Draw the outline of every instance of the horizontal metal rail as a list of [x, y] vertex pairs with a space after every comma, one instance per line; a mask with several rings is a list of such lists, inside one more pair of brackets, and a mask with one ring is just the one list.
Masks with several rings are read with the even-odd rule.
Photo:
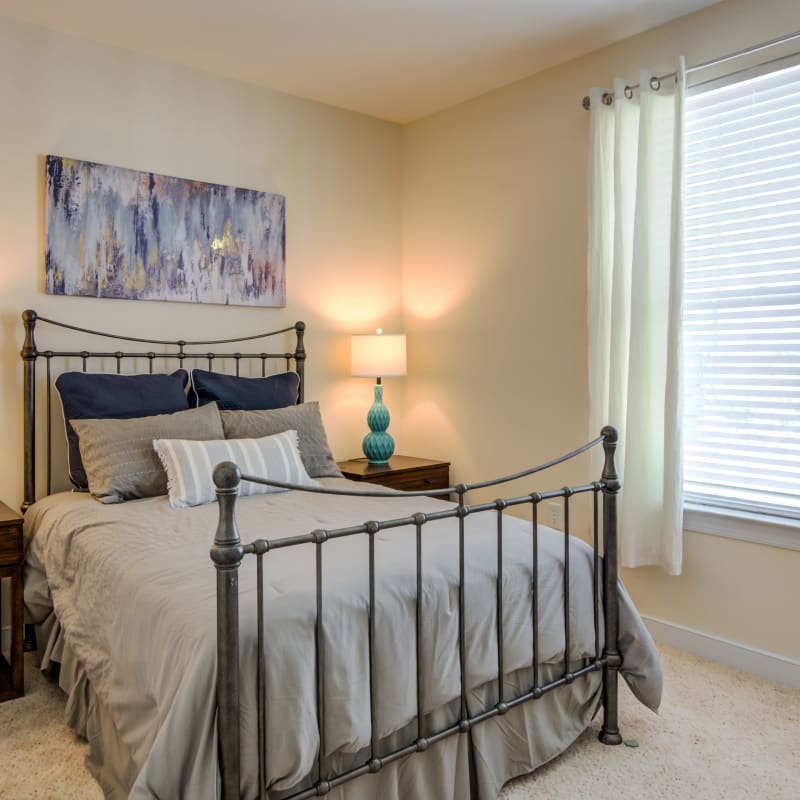
[[[574, 458], [602, 443], [605, 439], [601, 436], [578, 448], [552, 460], [525, 470], [490, 480], [468, 484], [460, 484], [447, 488], [434, 490], [403, 491], [399, 493], [404, 496], [429, 496], [434, 497], [454, 493], [463, 495], [471, 491], [514, 481], [544, 471]], [[398, 496], [398, 491], [386, 492], [362, 490], [338, 489], [331, 487], [299, 485], [240, 473], [240, 479], [259, 484], [291, 490], [332, 495], [386, 497]], [[545, 493], [542, 498], [563, 496], [567, 488]], [[592, 491], [594, 484], [584, 487], [569, 489], [573, 494], [579, 491]], [[526, 498], [519, 501], [526, 502]]]
[[168, 345], [181, 347], [190, 346], [200, 346], [226, 344], [238, 342], [250, 341], [306, 328], [304, 323], [300, 322], [288, 327], [272, 331], [240, 337], [213, 340], [153, 339], [98, 331], [58, 321], [36, 314], [34, 318], [36, 321], [43, 322], [62, 328], [99, 337], [131, 342]]
[[67, 358], [96, 359], [100, 358], [115, 359], [196, 359], [204, 360], [232, 359], [234, 360], [293, 359], [296, 355], [290, 352], [286, 353], [243, 353], [239, 352], [221, 353], [191, 352], [158, 352], [150, 351], [146, 352], [114, 351], [103, 352], [95, 351], [38, 351], [37, 358]]

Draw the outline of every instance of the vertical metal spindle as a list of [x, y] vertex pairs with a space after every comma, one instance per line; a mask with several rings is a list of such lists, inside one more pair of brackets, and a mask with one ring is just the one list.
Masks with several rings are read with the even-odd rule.
[[87, 351], [83, 351], [79, 354], [82, 360], [82, 372], [87, 373], [87, 362], [89, 357], [89, 353]]
[[503, 628], [503, 510], [505, 502], [497, 499], [497, 565], [496, 588], [496, 615], [497, 649], [498, 700], [499, 705], [504, 703], [504, 658], [503, 645], [504, 641]]
[[469, 729], [466, 727], [468, 716], [466, 690], [466, 645], [465, 604], [465, 522], [466, 508], [464, 504], [464, 496], [465, 488], [462, 484], [457, 487], [459, 499], [459, 528], [458, 532], [459, 540], [459, 600], [458, 604], [459, 612], [459, 661], [460, 683], [460, 718], [462, 726], [462, 733]]
[[416, 534], [416, 619], [415, 639], [416, 649], [416, 679], [417, 701], [417, 739], [419, 743], [424, 737], [423, 715], [423, 697], [422, 648], [422, 526], [425, 520], [425, 514], [417, 514], [415, 516]]
[[257, 557], [257, 699], [258, 725], [258, 784], [260, 800], [266, 800], [266, 730], [264, 642], [263, 576], [263, 554], [258, 552]]
[[214, 354], [212, 353], [208, 353], [206, 357], [207, 359], [208, 369], [209, 373], [213, 371], [212, 364], [213, 364]]
[[600, 568], [599, 561], [599, 528], [598, 493], [600, 484], [595, 484], [595, 488], [593, 492], [593, 598], [594, 624], [595, 648], [595, 660], [598, 662], [601, 656], [599, 630], [600, 626], [599, 619], [599, 572]]
[[265, 352], [260, 354], [261, 362], [261, 376], [264, 377], [266, 376], [266, 356]]
[[539, 655], [538, 638], [539, 629], [538, 624], [538, 596], [539, 592], [538, 579], [538, 506], [542, 499], [540, 494], [534, 492], [532, 496], [532, 681], [532, 690], [535, 696], [542, 696], [539, 687], [538, 660]]
[[572, 681], [569, 668], [571, 643], [570, 638], [570, 523], [570, 505], [569, 500], [571, 493], [570, 488], [564, 488], [564, 590], [563, 594], [564, 612], [565, 645], [564, 656], [564, 673], [567, 678], [568, 683]]
[[375, 683], [375, 655], [374, 651], [375, 641], [375, 535], [378, 529], [376, 523], [370, 522], [367, 531], [369, 546], [369, 599], [368, 622], [368, 644], [369, 678], [370, 730], [370, 760], [374, 760], [377, 756], [377, 733]]
[[234, 354], [235, 364], [235, 374], [238, 378], [240, 375], [240, 363], [242, 354], [238, 352]]
[[51, 403], [52, 388], [51, 367], [52, 351], [46, 352], [46, 377], [47, 385], [46, 408], [46, 426], [47, 448], [47, 457], [46, 461], [47, 469], [47, 476], [46, 480], [47, 494], [51, 495], [52, 471], [52, 422]]
[[318, 782], [320, 786], [324, 783], [325, 731], [324, 676], [323, 600], [322, 545], [325, 537], [323, 532], [317, 531], [315, 560], [316, 564], [316, 610], [315, 633], [316, 669], [316, 692], [319, 747], [318, 758]]
[[153, 375], [154, 366], [155, 352], [147, 352], [147, 356], [149, 364], [149, 373]]
[[114, 356], [116, 360], [116, 373], [121, 375], [121, 363], [123, 355], [121, 352], [117, 351]]

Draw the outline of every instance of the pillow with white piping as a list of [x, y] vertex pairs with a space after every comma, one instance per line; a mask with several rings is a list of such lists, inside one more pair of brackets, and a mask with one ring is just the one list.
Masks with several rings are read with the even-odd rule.
[[[196, 441], [180, 439], [155, 439], [152, 444], [166, 471], [170, 506], [177, 508], [200, 505], [216, 501], [216, 494], [212, 475], [215, 466], [224, 461], [231, 461], [237, 464], [243, 473], [258, 477], [305, 486], [318, 486], [317, 482], [309, 477], [299, 454], [297, 430], [291, 430], [257, 439], [217, 440]], [[241, 481], [239, 495], [280, 492], [286, 489], [245, 481]]]

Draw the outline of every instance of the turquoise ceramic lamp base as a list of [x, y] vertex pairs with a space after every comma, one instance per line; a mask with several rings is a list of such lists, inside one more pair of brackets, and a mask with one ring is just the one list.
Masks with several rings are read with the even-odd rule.
[[383, 465], [387, 464], [394, 451], [394, 441], [387, 431], [390, 421], [389, 409], [383, 404], [383, 388], [382, 384], [375, 384], [375, 399], [367, 414], [367, 422], [371, 432], [363, 439], [362, 449], [370, 464]]

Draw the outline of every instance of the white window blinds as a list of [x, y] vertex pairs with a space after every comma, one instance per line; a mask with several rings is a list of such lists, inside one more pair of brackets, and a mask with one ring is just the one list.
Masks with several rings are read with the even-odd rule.
[[686, 103], [686, 170], [684, 340], [685, 365], [684, 468], [686, 501], [800, 518], [800, 66], [793, 66], [691, 92]]

